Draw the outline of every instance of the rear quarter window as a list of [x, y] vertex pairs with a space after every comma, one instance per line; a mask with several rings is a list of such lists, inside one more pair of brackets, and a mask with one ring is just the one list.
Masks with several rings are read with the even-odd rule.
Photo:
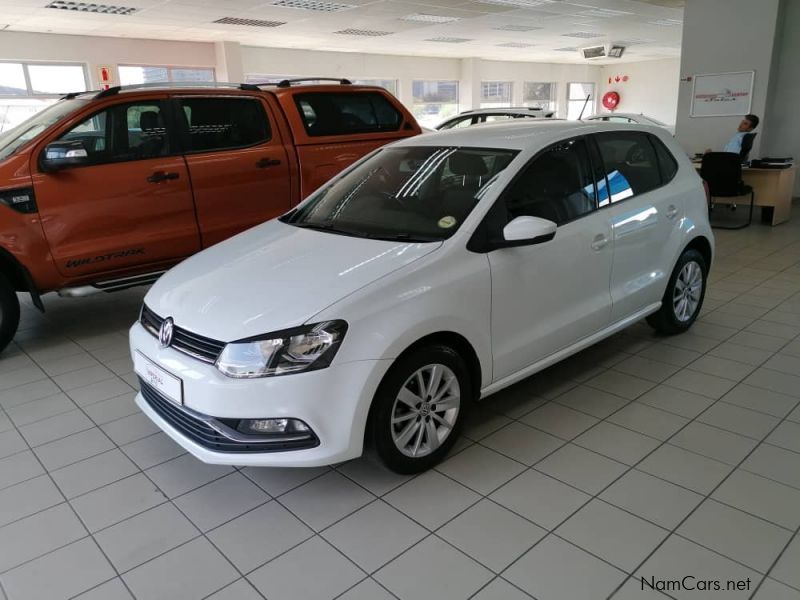
[[671, 181], [676, 175], [678, 168], [678, 163], [672, 154], [663, 142], [656, 136], [647, 134], [656, 152], [658, 163], [660, 169], [662, 185]]
[[654, 146], [649, 139], [650, 135], [639, 131], [614, 131], [594, 134], [602, 160], [609, 188], [601, 194], [601, 206], [648, 192], [662, 185], [661, 173], [657, 156]]
[[313, 92], [297, 94], [294, 98], [299, 114], [308, 135], [312, 137], [395, 131], [399, 130], [403, 121], [403, 116], [397, 109], [383, 94], [375, 92]]

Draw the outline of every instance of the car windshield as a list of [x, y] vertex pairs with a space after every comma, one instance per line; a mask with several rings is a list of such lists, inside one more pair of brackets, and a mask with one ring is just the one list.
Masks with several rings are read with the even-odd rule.
[[398, 147], [383, 149], [350, 172], [317, 191], [309, 201], [282, 219], [286, 223], [301, 227], [366, 238], [423, 242], [441, 241], [453, 235], [474, 207], [517, 153], [513, 150], [447, 147]]
[[71, 99], [57, 102], [34, 115], [9, 131], [0, 134], [0, 160], [7, 158], [23, 145], [36, 137], [52, 125], [61, 120], [87, 102], [86, 100]]

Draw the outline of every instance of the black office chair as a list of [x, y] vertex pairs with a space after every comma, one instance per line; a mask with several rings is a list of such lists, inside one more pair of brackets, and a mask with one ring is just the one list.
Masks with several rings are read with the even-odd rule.
[[[701, 166], [700, 175], [708, 184], [710, 196], [710, 202], [709, 211], [712, 212], [714, 207], [716, 198], [738, 198], [749, 194], [750, 198], [749, 214], [746, 222], [740, 225], [731, 226], [712, 223], [712, 227], [723, 229], [741, 229], [749, 226], [752, 222], [754, 203], [754, 192], [752, 188], [742, 182], [742, 167], [740, 157], [736, 153], [722, 152], [711, 152], [704, 155]], [[731, 203], [734, 208], [736, 203]]]
[[751, 150], [753, 145], [754, 139], [758, 133], [748, 133], [743, 136], [742, 141], [740, 152], [739, 154], [741, 163], [744, 163], [748, 161], [749, 154]]

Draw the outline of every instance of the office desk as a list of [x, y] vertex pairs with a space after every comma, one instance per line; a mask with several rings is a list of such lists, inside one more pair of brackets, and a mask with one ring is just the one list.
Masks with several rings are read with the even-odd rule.
[[[745, 184], [751, 186], [755, 193], [755, 206], [762, 207], [762, 221], [775, 225], [788, 221], [790, 216], [794, 184], [797, 166], [793, 166], [786, 169], [752, 168], [742, 167], [742, 177]], [[700, 163], [694, 163], [699, 173]], [[730, 202], [730, 198], [726, 198], [725, 202]]]

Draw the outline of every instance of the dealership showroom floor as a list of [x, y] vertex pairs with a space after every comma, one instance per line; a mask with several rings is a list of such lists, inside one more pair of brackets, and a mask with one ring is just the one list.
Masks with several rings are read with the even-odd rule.
[[[145, 288], [79, 300], [50, 298], [43, 316], [25, 300], [23, 324], [14, 344], [0, 359], [0, 583], [7, 598], [156, 599], [448, 599], [711, 598], [800, 600], [800, 208], [795, 205], [793, 221], [775, 228], [764, 225], [717, 233], [717, 254], [702, 315], [689, 334], [657, 338], [643, 322], [487, 400], [475, 410], [465, 435], [447, 460], [422, 476], [402, 477], [383, 469], [371, 455], [330, 468], [291, 469], [210, 467], [184, 452], [138, 410], [126, 332], [139, 311]], [[741, 592], [682, 591], [676, 595], [642, 589], [641, 579], [670, 580], [677, 574], [707, 580], [742, 582]]]

